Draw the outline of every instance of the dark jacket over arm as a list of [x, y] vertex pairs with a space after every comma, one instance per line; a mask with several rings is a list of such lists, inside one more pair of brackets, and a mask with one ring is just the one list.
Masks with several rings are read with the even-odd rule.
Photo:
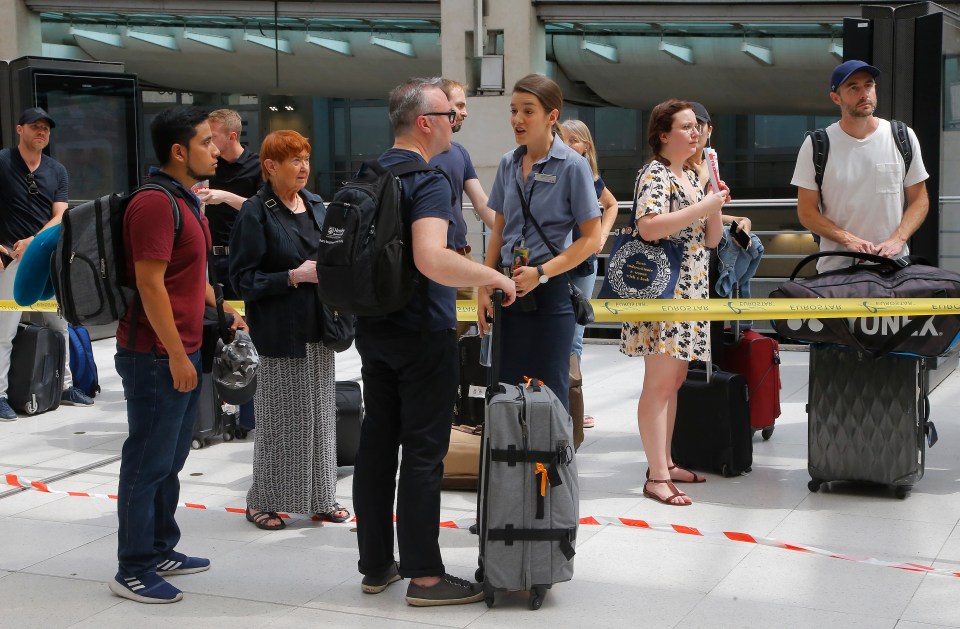
[[[304, 357], [308, 334], [315, 337], [320, 324], [318, 319], [305, 320], [304, 313], [318, 311], [310, 306], [317, 301], [316, 284], [305, 283], [296, 288], [288, 286], [288, 270], [297, 268], [305, 259], [274, 213], [288, 210], [279, 202], [272, 208], [266, 207], [265, 201], [276, 198], [269, 183], [257, 195], [250, 198], [242, 206], [233, 229], [230, 241], [230, 282], [245, 303], [246, 315], [252, 339], [260, 354], [273, 357]], [[323, 224], [326, 209], [320, 197], [304, 189], [299, 194], [319, 227]]]

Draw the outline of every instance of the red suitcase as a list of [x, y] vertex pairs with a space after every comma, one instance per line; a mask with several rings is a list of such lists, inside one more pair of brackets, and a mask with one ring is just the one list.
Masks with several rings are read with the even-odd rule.
[[744, 330], [734, 344], [725, 346], [722, 356], [722, 368], [727, 371], [744, 375], [747, 381], [749, 393], [751, 427], [755, 433], [759, 429], [765, 441], [773, 435], [775, 420], [781, 415], [780, 400], [781, 391], [779, 345], [775, 340], [750, 330]]

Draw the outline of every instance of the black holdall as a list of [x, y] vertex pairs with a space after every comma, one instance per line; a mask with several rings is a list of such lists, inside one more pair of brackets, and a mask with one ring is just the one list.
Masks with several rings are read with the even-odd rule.
[[[771, 293], [770, 298], [816, 299], [821, 298], [866, 298], [891, 300], [918, 298], [960, 298], [960, 274], [929, 265], [926, 261], [913, 256], [896, 260], [870, 254], [839, 251], [817, 253], [806, 257], [795, 268], [789, 280]], [[775, 330], [784, 337], [807, 343], [823, 342], [847, 346], [875, 357], [893, 352], [929, 357], [940, 356], [960, 341], [960, 316], [951, 314], [910, 317], [897, 314], [897, 303], [869, 308], [876, 314], [889, 310], [889, 314], [875, 317], [829, 318], [817, 319], [815, 305], [798, 316], [807, 318], [777, 320], [773, 322]], [[810, 262], [828, 256], [854, 258], [862, 263], [805, 278], [798, 278], [800, 271]]]

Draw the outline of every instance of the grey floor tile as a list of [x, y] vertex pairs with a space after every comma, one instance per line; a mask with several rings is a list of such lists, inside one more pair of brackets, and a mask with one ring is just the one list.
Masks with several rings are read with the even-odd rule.
[[17, 573], [4, 577], [0, 591], [0, 607], [3, 611], [0, 625], [22, 629], [38, 628], [47, 629], [72, 626], [116, 605], [119, 600], [109, 593], [104, 584], [40, 575]]
[[906, 620], [902, 620], [896, 625], [896, 629], [942, 629], [947, 627], [951, 627], [956, 625], [937, 625], [925, 623], [920, 623]]
[[777, 605], [785, 605], [898, 620], [915, 593], [924, 575], [916, 573], [856, 563], [793, 551], [762, 547], [758, 547], [733, 569], [710, 594], [718, 597], [756, 600]]
[[772, 603], [748, 596], [726, 597], [710, 594], [697, 604], [693, 611], [677, 625], [675, 629], [714, 629], [718, 627], [736, 627], [740, 629], [767, 629], [773, 627], [788, 627], [792, 629], [821, 629], [825, 627], [842, 627], [846, 629], [893, 629], [897, 624], [895, 619], [874, 617], [779, 603]]
[[76, 523], [49, 522], [18, 517], [7, 517], [0, 520], [0, 540], [3, 540], [3, 551], [0, 555], [0, 569], [20, 570], [100, 538], [110, 535], [112, 531], [107, 528]]
[[142, 604], [116, 597], [108, 591], [105, 585], [101, 585], [100, 590], [94, 598], [107, 599], [114, 602], [112, 607], [72, 626], [79, 628], [168, 628], [172, 627], [235, 628], [241, 626], [273, 626], [275, 619], [289, 613], [292, 608], [278, 604], [228, 597], [210, 596], [185, 592], [182, 600], [172, 604], [154, 605]]
[[949, 627], [960, 627], [960, 596], [958, 592], [960, 588], [960, 578], [932, 574], [924, 575], [923, 581], [902, 615], [903, 620]]
[[732, 543], [716, 543], [712, 541], [673, 533], [645, 530], [632, 530], [608, 527], [578, 546], [575, 567], [577, 577], [590, 581], [618, 584], [628, 582], [639, 587], [676, 589], [677, 591], [708, 592], [724, 579], [755, 547], [751, 545]]
[[[373, 616], [362, 613], [346, 613], [321, 609], [300, 607], [269, 621], [270, 627], [282, 628], [301, 629], [306, 626], [328, 626], [347, 629], [415, 629], [427, 626], [422, 617], [415, 621], [404, 621], [394, 618]], [[457, 627], [461, 625], [446, 625], [435, 623], [431, 621], [429, 627]]]
[[953, 530], [953, 525], [934, 524], [909, 520], [900, 520], [832, 512], [807, 510], [791, 512], [769, 536], [789, 542], [813, 546], [840, 554], [853, 555], [863, 555], [889, 561], [909, 561], [927, 565], [932, 564]]

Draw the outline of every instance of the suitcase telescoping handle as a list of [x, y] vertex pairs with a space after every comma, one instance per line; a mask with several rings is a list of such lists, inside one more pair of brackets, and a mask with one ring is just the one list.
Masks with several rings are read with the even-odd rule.
[[490, 326], [491, 344], [491, 356], [489, 369], [487, 371], [487, 394], [488, 398], [499, 389], [499, 373], [501, 361], [501, 337], [500, 324], [502, 320], [502, 305], [504, 294], [503, 290], [499, 289], [494, 289], [492, 296], [492, 300], [493, 316], [491, 321], [488, 317], [488, 323], [493, 324]]

